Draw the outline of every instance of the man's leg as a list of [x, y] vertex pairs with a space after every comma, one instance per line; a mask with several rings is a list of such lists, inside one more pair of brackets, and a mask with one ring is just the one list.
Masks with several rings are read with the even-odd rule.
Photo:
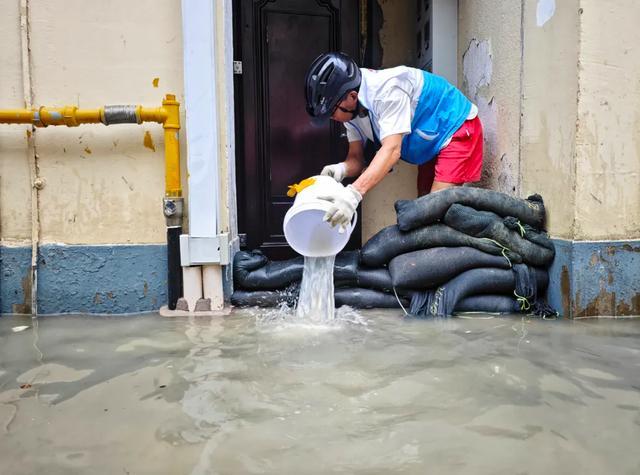
[[418, 197], [428, 194], [431, 191], [435, 176], [435, 163], [437, 159], [435, 159], [423, 164], [418, 166], [418, 175], [417, 179]]
[[445, 189], [457, 186], [461, 186], [463, 184], [461, 183], [453, 183], [438, 181], [434, 181], [431, 187], [430, 193], [431, 191], [431, 193], [439, 191]]

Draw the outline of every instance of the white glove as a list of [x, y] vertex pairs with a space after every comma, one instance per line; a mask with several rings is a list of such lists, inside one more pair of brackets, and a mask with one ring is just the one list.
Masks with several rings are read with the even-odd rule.
[[328, 176], [334, 178], [338, 182], [342, 182], [346, 175], [346, 166], [344, 162], [334, 164], [325, 166], [321, 171], [320, 175]]
[[323, 220], [330, 223], [331, 227], [339, 226], [339, 233], [344, 233], [346, 229], [350, 224], [357, 207], [363, 197], [351, 184], [345, 188], [340, 189], [336, 194], [328, 196], [319, 196], [318, 199], [329, 201], [333, 204], [324, 216]]

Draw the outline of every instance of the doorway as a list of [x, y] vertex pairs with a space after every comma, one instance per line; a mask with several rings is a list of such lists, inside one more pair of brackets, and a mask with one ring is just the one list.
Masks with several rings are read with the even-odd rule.
[[[238, 61], [234, 78], [236, 143], [236, 158], [238, 225], [242, 248], [262, 250], [270, 259], [285, 259], [297, 255], [287, 244], [282, 231], [283, 217], [294, 199], [285, 196], [289, 185], [319, 173], [324, 165], [344, 160], [348, 147], [343, 125], [333, 122], [321, 127], [312, 127], [305, 110], [304, 79], [307, 68], [319, 54], [329, 51], [343, 51], [360, 61], [360, 20], [358, 0], [234, 0], [234, 60]], [[346, 249], [358, 249], [361, 245], [361, 228], [359, 222]]]

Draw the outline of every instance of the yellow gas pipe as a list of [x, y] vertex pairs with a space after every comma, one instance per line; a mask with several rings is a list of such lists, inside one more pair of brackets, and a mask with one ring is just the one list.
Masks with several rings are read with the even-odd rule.
[[[179, 134], [180, 127], [179, 104], [176, 100], [175, 95], [167, 94], [159, 108], [150, 108], [139, 106], [107, 106], [96, 109], [79, 109], [74, 106], [68, 106], [56, 108], [42, 107], [33, 110], [21, 109], [0, 109], [0, 123], [15, 124], [31, 124], [37, 127], [57, 126], [59, 125], [73, 127], [83, 124], [101, 123], [108, 125], [119, 123], [132, 123], [155, 122], [163, 125], [165, 142], [165, 174], [166, 178], [165, 197], [181, 197]], [[119, 108], [115, 113], [113, 108]]]
[[162, 102], [162, 108], [148, 108], [140, 106], [106, 106], [96, 109], [79, 109], [74, 106], [55, 108], [42, 107], [33, 110], [21, 109], [0, 109], [0, 123], [15, 124], [30, 124], [37, 127], [60, 126], [74, 127], [83, 124], [101, 123], [105, 125], [128, 123], [156, 122], [163, 125], [165, 142], [165, 194], [163, 209], [167, 225], [168, 279], [168, 301], [170, 310], [175, 309], [177, 300], [181, 296], [182, 280], [179, 252], [179, 237], [182, 229], [183, 203], [180, 173], [180, 148], [179, 141], [180, 119], [179, 104], [173, 94], [167, 94]]

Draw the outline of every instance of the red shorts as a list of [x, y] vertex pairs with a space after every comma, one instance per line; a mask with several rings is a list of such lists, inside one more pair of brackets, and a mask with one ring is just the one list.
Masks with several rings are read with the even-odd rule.
[[436, 158], [419, 167], [418, 180], [418, 194], [422, 195], [428, 193], [434, 180], [442, 182], [459, 184], [478, 181], [481, 177], [483, 150], [483, 132], [481, 120], [477, 117], [463, 123], [461, 127], [454, 133], [449, 144], [440, 152]]

